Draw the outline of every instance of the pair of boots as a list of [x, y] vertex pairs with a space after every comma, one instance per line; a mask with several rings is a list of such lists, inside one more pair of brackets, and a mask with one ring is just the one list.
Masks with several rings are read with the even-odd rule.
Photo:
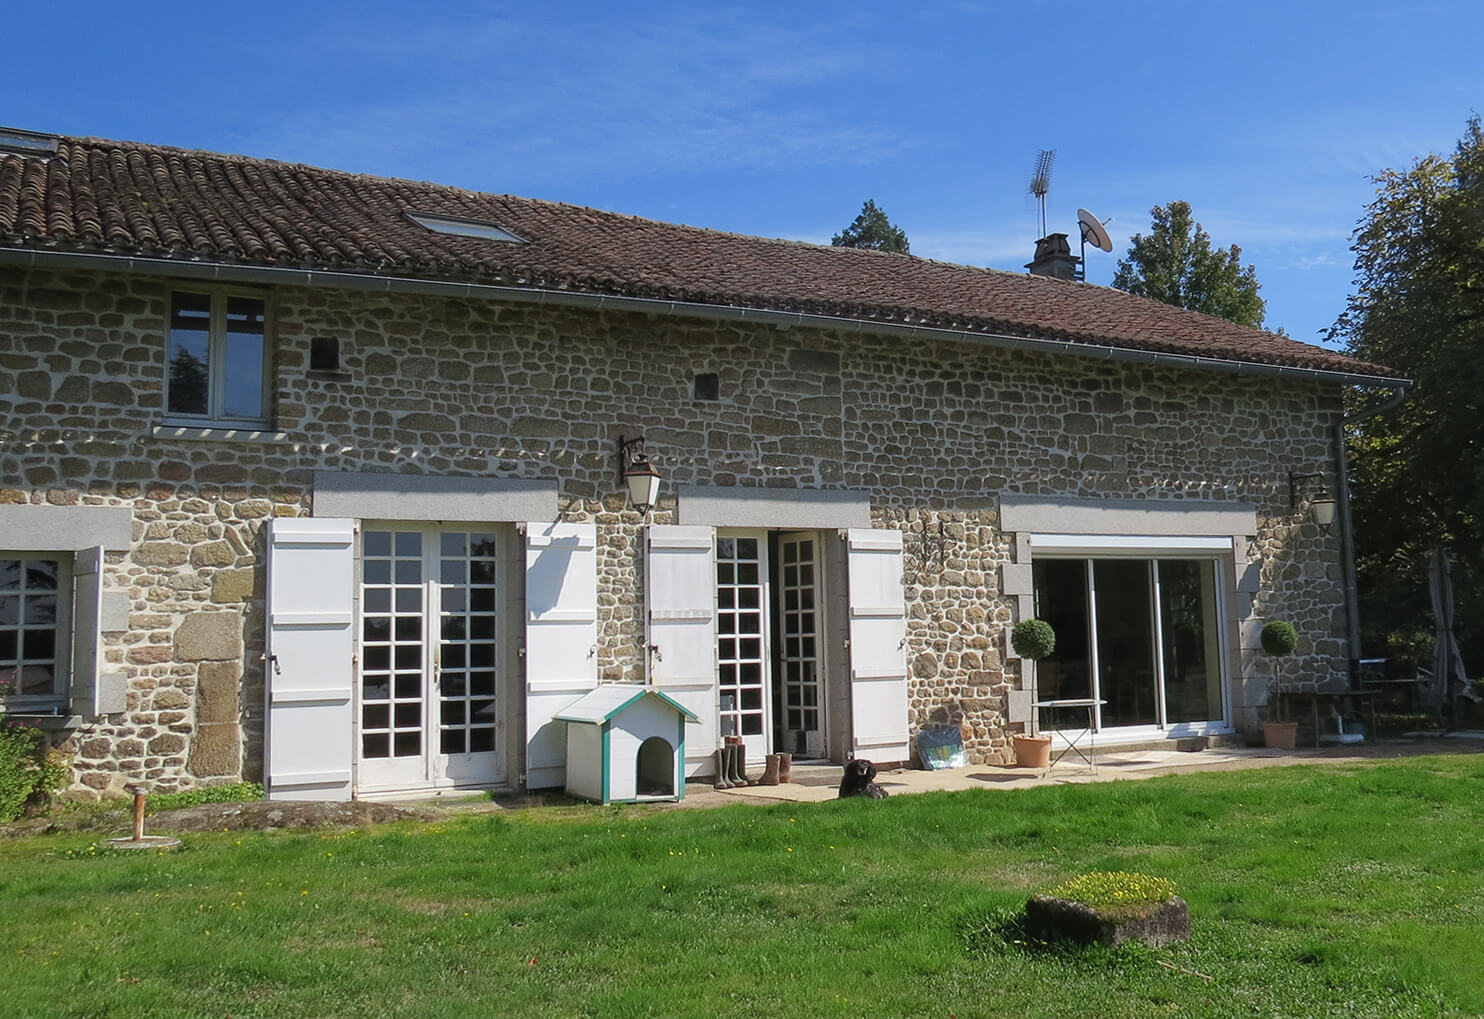
[[715, 788], [725, 789], [753, 785], [772, 786], [791, 782], [792, 753], [779, 753], [766, 755], [765, 771], [756, 782], [746, 775], [745, 750], [739, 737], [725, 737], [726, 745], [716, 750], [716, 773]]
[[766, 755], [765, 771], [757, 783], [758, 785], [771, 786], [790, 783], [791, 779], [791, 769], [792, 753], [777, 753]]
[[736, 787], [744, 787], [754, 783], [746, 776], [745, 749], [738, 738], [736, 743], [731, 742], [735, 737], [726, 737], [727, 744], [715, 751], [717, 764], [715, 787], [721, 789]]

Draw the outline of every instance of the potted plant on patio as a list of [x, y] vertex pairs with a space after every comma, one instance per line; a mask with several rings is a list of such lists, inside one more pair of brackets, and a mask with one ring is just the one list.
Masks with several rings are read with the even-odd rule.
[[[1267, 622], [1260, 634], [1260, 643], [1265, 652], [1280, 659], [1292, 653], [1297, 644], [1298, 636], [1296, 629], [1291, 623], [1281, 620]], [[1271, 719], [1263, 722], [1264, 741], [1267, 747], [1280, 749], [1294, 749], [1296, 745], [1297, 722]], [[1277, 686], [1276, 680], [1270, 684], [1268, 712], [1272, 713], [1273, 699]]]
[[[1019, 622], [1011, 631], [1011, 644], [1014, 651], [1020, 658], [1036, 662], [1050, 655], [1054, 650], [1056, 641], [1053, 627], [1044, 620], [1033, 618]], [[1026, 733], [1013, 735], [1015, 760], [1018, 766], [1043, 769], [1049, 767], [1051, 737], [1039, 734], [1036, 730], [1034, 710]]]

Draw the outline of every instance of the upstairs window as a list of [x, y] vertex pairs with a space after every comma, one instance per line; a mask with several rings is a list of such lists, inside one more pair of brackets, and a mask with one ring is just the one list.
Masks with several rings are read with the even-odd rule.
[[172, 293], [167, 344], [167, 413], [171, 418], [188, 419], [192, 424], [207, 422], [241, 425], [262, 425], [267, 422], [267, 368], [266, 305], [262, 298], [224, 293]]

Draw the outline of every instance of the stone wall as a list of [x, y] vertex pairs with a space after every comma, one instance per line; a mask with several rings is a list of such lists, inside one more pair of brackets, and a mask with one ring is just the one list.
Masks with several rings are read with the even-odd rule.
[[[912, 725], [963, 725], [977, 759], [999, 759], [1007, 748], [1002, 699], [1012, 683], [998, 645], [1014, 604], [998, 592], [998, 567], [1010, 560], [1014, 537], [998, 530], [997, 498], [1003, 493], [1256, 503], [1262, 584], [1255, 615], [1291, 618], [1306, 637], [1290, 673], [1325, 678], [1344, 670], [1337, 537], [1320, 535], [1287, 505], [1287, 472], [1329, 469], [1328, 433], [1339, 412], [1337, 387], [1024, 354], [965, 343], [927, 342], [522, 305], [285, 288], [270, 295], [276, 432], [249, 442], [159, 428], [169, 282], [162, 280], [0, 268], [0, 503], [130, 506], [134, 517], [133, 549], [108, 556], [107, 583], [131, 598], [128, 630], [107, 635], [106, 657], [129, 675], [129, 710], [76, 733], [79, 784], [109, 792], [140, 776], [165, 789], [261, 775], [264, 520], [311, 512], [314, 469], [556, 479], [564, 519], [597, 521], [599, 532], [599, 670], [604, 679], [638, 679], [643, 630], [640, 518], [625, 507], [616, 476], [616, 438], [643, 434], [667, 484], [653, 522], [671, 521], [674, 484], [852, 489], [869, 493], [875, 525], [907, 531]], [[341, 372], [308, 371], [310, 340], [339, 339]], [[948, 537], [941, 557], [923, 559], [916, 534], [943, 522]], [[694, 399], [695, 376], [718, 374], [719, 400]]]

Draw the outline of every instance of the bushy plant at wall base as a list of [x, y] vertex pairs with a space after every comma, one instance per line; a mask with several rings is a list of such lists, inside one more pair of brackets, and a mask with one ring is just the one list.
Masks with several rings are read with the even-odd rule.
[[1293, 652], [1299, 638], [1294, 626], [1286, 621], [1276, 620], [1267, 623], [1261, 631], [1260, 640], [1263, 649], [1268, 653], [1275, 656], [1285, 656]]
[[1012, 648], [1019, 657], [1032, 660], [1040, 660], [1050, 655], [1055, 649], [1055, 633], [1051, 625], [1044, 620], [1032, 618], [1018, 623], [1013, 629], [1011, 635]]
[[62, 788], [66, 779], [65, 757], [58, 751], [47, 751], [42, 733], [36, 728], [8, 720], [0, 714], [0, 822], [15, 820], [34, 796], [45, 796]]

